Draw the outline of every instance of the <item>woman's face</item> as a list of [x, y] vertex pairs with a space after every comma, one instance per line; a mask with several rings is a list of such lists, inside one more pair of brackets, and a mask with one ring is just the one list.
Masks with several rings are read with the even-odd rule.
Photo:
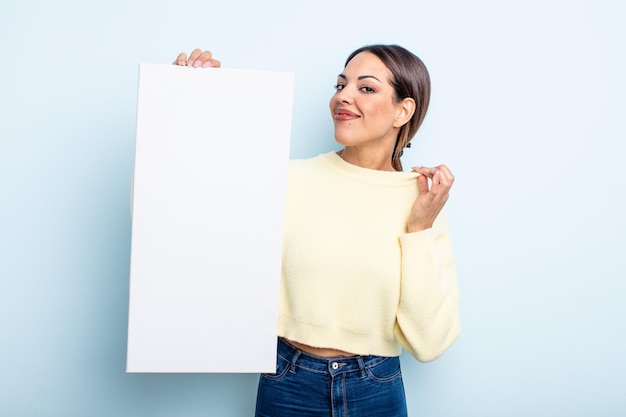
[[394, 89], [390, 82], [392, 74], [383, 62], [374, 54], [367, 52], [362, 52], [355, 56], [345, 68], [343, 73], [338, 76], [336, 91], [330, 101], [330, 108], [335, 128], [335, 137], [338, 143], [345, 146], [355, 146], [372, 145], [379, 146], [383, 149], [393, 149], [401, 123], [398, 127], [398, 116], [401, 112], [403, 106], [394, 100]]

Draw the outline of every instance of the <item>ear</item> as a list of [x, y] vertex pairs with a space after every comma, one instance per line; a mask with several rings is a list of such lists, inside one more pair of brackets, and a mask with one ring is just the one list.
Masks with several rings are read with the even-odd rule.
[[407, 97], [400, 102], [397, 106], [397, 111], [393, 126], [398, 128], [404, 125], [411, 119], [414, 114], [416, 107], [415, 99]]

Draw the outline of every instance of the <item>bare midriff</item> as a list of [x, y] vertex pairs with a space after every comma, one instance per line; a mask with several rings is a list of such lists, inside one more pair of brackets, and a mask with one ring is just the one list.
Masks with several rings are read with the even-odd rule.
[[314, 347], [287, 339], [285, 339], [288, 343], [300, 350], [313, 355], [327, 358], [345, 356], [355, 356], [357, 355], [348, 352], [327, 348], [322, 348]]

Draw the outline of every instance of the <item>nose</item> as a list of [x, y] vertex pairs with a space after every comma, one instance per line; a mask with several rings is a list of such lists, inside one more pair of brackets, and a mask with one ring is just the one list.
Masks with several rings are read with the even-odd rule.
[[344, 86], [342, 89], [337, 91], [336, 94], [336, 98], [338, 102], [345, 103], [351, 103], [353, 99], [353, 96], [348, 87], [349, 86]]

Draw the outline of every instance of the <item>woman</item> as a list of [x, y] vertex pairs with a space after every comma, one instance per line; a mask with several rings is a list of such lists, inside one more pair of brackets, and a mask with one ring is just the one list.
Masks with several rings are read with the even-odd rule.
[[[330, 101], [336, 140], [344, 148], [306, 160], [291, 161], [289, 170], [279, 317], [277, 371], [260, 377], [256, 411], [257, 416], [407, 416], [406, 404], [398, 357], [403, 347], [420, 361], [431, 361], [441, 355], [456, 339], [460, 329], [458, 292], [454, 259], [443, 208], [454, 180], [451, 172], [444, 164], [433, 168], [417, 167], [410, 172], [402, 172], [400, 157], [424, 119], [430, 96], [430, 77], [422, 61], [404, 48], [394, 45], [373, 45], [358, 49], [349, 56], [342, 73], [338, 75], [335, 93]], [[194, 50], [190, 56], [181, 53], [173, 64], [199, 67], [220, 67], [209, 51]]]

